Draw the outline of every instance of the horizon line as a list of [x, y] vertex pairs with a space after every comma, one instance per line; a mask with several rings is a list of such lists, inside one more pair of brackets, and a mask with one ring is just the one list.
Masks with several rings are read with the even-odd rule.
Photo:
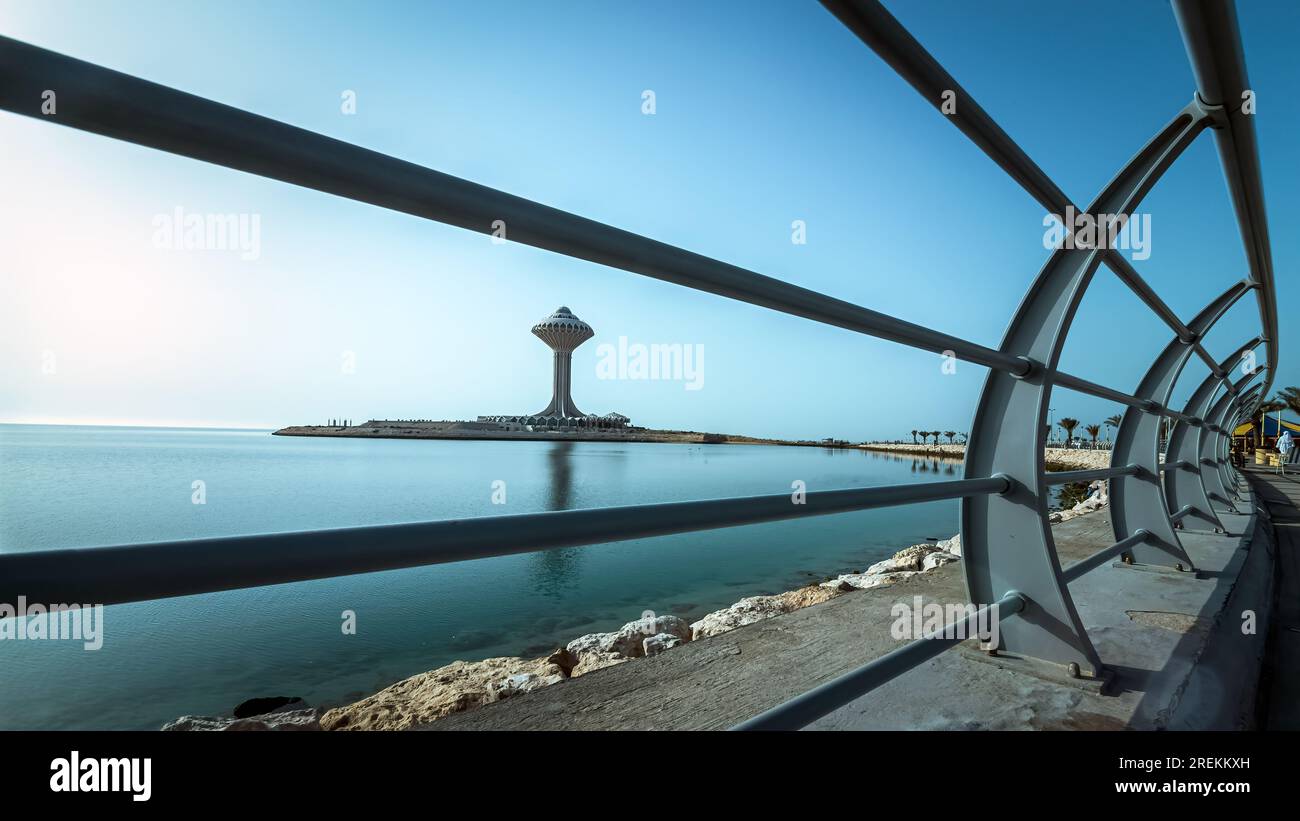
[[21, 426], [131, 428], [174, 429], [242, 430], [258, 431], [267, 430], [276, 430], [284, 426], [256, 425], [246, 425], [223, 423], [134, 422], [110, 421], [71, 421], [65, 420], [57, 421], [43, 420], [39, 421], [27, 420], [2, 419], [0, 425]]

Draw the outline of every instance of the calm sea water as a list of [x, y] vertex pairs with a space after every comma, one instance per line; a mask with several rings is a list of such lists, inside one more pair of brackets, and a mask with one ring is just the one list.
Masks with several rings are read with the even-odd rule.
[[[105, 608], [104, 647], [93, 652], [72, 641], [0, 641], [0, 728], [154, 728], [182, 714], [227, 714], [240, 701], [255, 696], [290, 695], [325, 706], [348, 701], [449, 661], [507, 655], [541, 655], [583, 633], [614, 629], [650, 610], [694, 619], [746, 596], [778, 592], [872, 563], [907, 545], [957, 532], [957, 502], [945, 501], [886, 509], [126, 605]], [[274, 437], [269, 431], [0, 425], [0, 552], [372, 524], [789, 492], [796, 478], [816, 490], [959, 478], [960, 466], [860, 451], [767, 446], [362, 440]], [[342, 610], [356, 611], [357, 635], [344, 635], [340, 628]], [[507, 505], [492, 505], [492, 482], [505, 480]], [[206, 483], [206, 505], [192, 504], [193, 481]]]

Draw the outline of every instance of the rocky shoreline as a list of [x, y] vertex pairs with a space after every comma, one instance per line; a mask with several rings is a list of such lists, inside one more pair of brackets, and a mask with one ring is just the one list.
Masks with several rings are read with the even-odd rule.
[[[328, 710], [312, 709], [294, 699], [265, 714], [249, 716], [244, 702], [232, 717], [185, 716], [163, 727], [167, 730], [403, 730], [425, 725], [441, 718], [563, 682], [603, 668], [667, 652], [684, 643], [720, 635], [740, 627], [820, 603], [841, 595], [888, 586], [898, 581], [960, 560], [962, 553], [960, 534], [949, 539], [912, 545], [859, 572], [841, 574], [833, 578], [779, 594], [748, 597], [690, 623], [674, 615], [657, 615], [650, 612], [612, 632], [588, 634], [574, 639], [547, 656], [538, 658], [500, 657], [471, 662], [459, 661], [403, 680], [354, 703]], [[1091, 482], [1088, 498], [1067, 510], [1051, 512], [1049, 519], [1054, 524], [1102, 509], [1108, 502], [1106, 482]]]
[[[1046, 447], [1044, 451], [1044, 458], [1048, 471], [1096, 469], [1104, 468], [1110, 466], [1111, 450], [1101, 449]], [[893, 454], [903, 456], [914, 456], [922, 458], [963, 459], [965, 454], [965, 445], [955, 444], [926, 445], [903, 443], [866, 443], [856, 447], [865, 450]]]
[[[579, 677], [596, 670], [665, 652], [684, 643], [725, 633], [740, 627], [820, 603], [843, 594], [879, 588], [962, 559], [960, 534], [949, 539], [909, 546], [859, 572], [845, 574], [779, 594], [747, 597], [690, 623], [674, 615], [648, 613], [615, 631], [579, 636], [547, 656], [538, 658], [504, 657], [455, 662], [403, 680], [354, 703], [326, 710], [311, 708], [296, 699], [278, 699], [288, 703], [260, 715], [248, 715], [244, 702], [231, 717], [184, 716], [162, 727], [166, 730], [400, 730], [427, 724], [437, 719]], [[1055, 470], [1100, 469], [1109, 465], [1110, 451], [1047, 448], [1044, 457]], [[1107, 504], [1107, 483], [1098, 480], [1089, 484], [1087, 498], [1068, 509], [1050, 512], [1049, 521], [1054, 524], [1099, 510]], [[909, 453], [919, 446], [887, 446], [892, 452]]]

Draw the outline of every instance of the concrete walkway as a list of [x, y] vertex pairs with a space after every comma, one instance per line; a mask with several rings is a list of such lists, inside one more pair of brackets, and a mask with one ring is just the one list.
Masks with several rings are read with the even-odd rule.
[[1276, 475], [1269, 469], [1249, 466], [1245, 474], [1272, 519], [1277, 553], [1277, 580], [1278, 590], [1265, 671], [1268, 704], [1264, 728], [1280, 730], [1300, 730], [1300, 474]]
[[[993, 660], [964, 648], [951, 650], [821, 719], [808, 729], [1227, 729], [1256, 726], [1256, 696], [1273, 591], [1273, 566], [1267, 528], [1258, 528], [1249, 489], [1235, 512], [1219, 512], [1228, 533], [1182, 532], [1181, 539], [1200, 573], [1155, 572], [1105, 564], [1070, 585], [1080, 616], [1104, 663], [1115, 672], [1115, 686], [1105, 696], [1062, 679], [1032, 674], [1012, 659]], [[903, 580], [888, 588], [847, 593], [828, 602], [675, 648], [667, 653], [600, 670], [557, 685], [436, 721], [426, 729], [724, 729], [897, 647], [890, 635], [891, 606], [921, 596], [926, 602], [957, 603], [966, 600], [960, 563]], [[1062, 565], [1069, 565], [1113, 543], [1107, 508], [1053, 527]], [[1260, 610], [1263, 623], [1257, 636], [1241, 629], [1241, 612]]]

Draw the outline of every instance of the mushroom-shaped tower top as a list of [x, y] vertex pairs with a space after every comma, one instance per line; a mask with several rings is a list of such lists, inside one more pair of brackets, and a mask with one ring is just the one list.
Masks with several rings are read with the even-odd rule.
[[567, 307], [561, 306], [555, 312], [532, 328], [532, 333], [557, 352], [571, 352], [595, 334], [591, 326], [574, 316]]

